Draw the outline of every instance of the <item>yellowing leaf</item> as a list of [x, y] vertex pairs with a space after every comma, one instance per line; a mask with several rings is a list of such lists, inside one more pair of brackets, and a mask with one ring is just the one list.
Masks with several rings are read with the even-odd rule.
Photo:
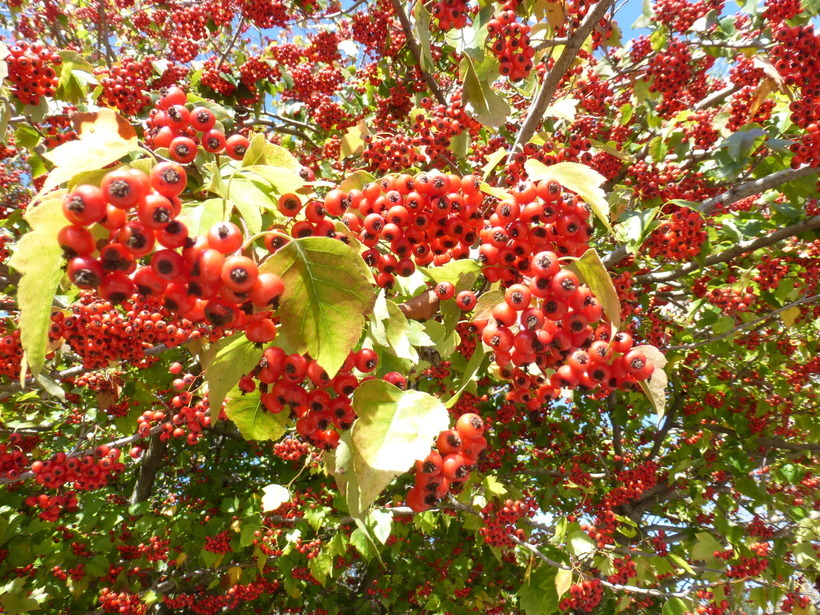
[[502, 148], [497, 150], [488, 156], [487, 157], [487, 161], [481, 169], [482, 176], [485, 180], [499, 163], [506, 157], [508, 152], [505, 148]]
[[780, 317], [782, 321], [786, 327], [792, 327], [797, 318], [800, 316], [801, 312], [800, 307], [794, 306], [787, 309], [780, 313]]
[[19, 324], [24, 360], [22, 364], [21, 377], [25, 376], [26, 364], [35, 376], [44, 367], [53, 299], [62, 276], [62, 251], [57, 240], [58, 233], [67, 223], [62, 211], [63, 190], [36, 206], [29, 208], [25, 217], [32, 229], [20, 239], [8, 264], [22, 274], [17, 291], [17, 301], [20, 309]]
[[649, 380], [644, 380], [639, 383], [642, 389], [649, 399], [657, 414], [659, 420], [664, 416], [666, 400], [665, 391], [668, 381], [667, 376], [663, 368], [666, 366], [667, 360], [665, 356], [655, 347], [650, 345], [642, 345], [634, 348], [641, 350], [649, 361], [655, 366], [654, 371]]
[[571, 570], [559, 569], [556, 574], [555, 580], [556, 590], [559, 599], [560, 597], [568, 591], [572, 584], [573, 575]]
[[270, 512], [276, 510], [283, 504], [291, 500], [291, 495], [287, 487], [277, 484], [272, 484], [263, 488], [262, 507], [262, 512]]
[[493, 196], [501, 200], [512, 199], [512, 194], [500, 188], [495, 187], [491, 186], [485, 182], [480, 182], [479, 189], [486, 194]]
[[342, 138], [339, 159], [342, 160], [349, 156], [361, 154], [364, 150], [364, 139], [369, 133], [365, 123], [362, 121], [356, 126], [350, 127]]
[[619, 329], [621, 307], [617, 292], [608, 271], [595, 250], [590, 248], [579, 258], [568, 266], [577, 272], [601, 304], [606, 317], [615, 329]]
[[226, 416], [235, 424], [243, 436], [248, 440], [267, 440], [276, 441], [284, 435], [289, 415], [285, 412], [274, 414], [267, 411], [261, 401], [261, 395], [258, 390], [251, 393], [244, 394], [236, 387], [229, 393], [225, 411]]
[[116, 161], [132, 152], [138, 150], [138, 141], [136, 131], [127, 121], [110, 109], [101, 109], [96, 112], [73, 114], [72, 121], [80, 139], [67, 142], [55, 148], [44, 156], [56, 167], [47, 176], [40, 194], [45, 194], [77, 174], [98, 169]]
[[240, 579], [243, 569], [239, 566], [233, 566], [227, 570], [227, 575], [228, 579], [231, 586], [237, 585]]
[[553, 117], [565, 120], [569, 122], [574, 122], [579, 101], [577, 99], [569, 98], [562, 98], [548, 107], [545, 112], [545, 117]]
[[361, 257], [351, 248], [338, 240], [322, 237], [309, 237], [291, 241], [261, 266], [260, 271], [274, 272], [282, 278], [285, 289], [280, 301], [281, 329], [289, 343], [300, 353], [308, 352], [327, 372], [330, 377], [334, 377], [352, 349], [358, 343], [365, 325], [365, 315], [372, 310], [376, 296], [370, 281], [370, 273]]
[[354, 393], [352, 402], [358, 416], [351, 431], [353, 450], [370, 468], [381, 471], [404, 472], [417, 460], [426, 458], [433, 439], [449, 426], [449, 415], [443, 404], [433, 396], [416, 390], [402, 390], [383, 380], [370, 380], [361, 384]]
[[606, 180], [604, 176], [584, 164], [571, 162], [560, 162], [554, 165], [548, 166], [537, 160], [531, 159], [525, 162], [525, 168], [531, 180], [535, 181], [554, 180], [563, 186], [579, 195], [583, 200], [589, 204], [592, 210], [605, 226], [609, 232], [613, 232], [609, 218], [609, 206], [604, 192], [600, 187]]

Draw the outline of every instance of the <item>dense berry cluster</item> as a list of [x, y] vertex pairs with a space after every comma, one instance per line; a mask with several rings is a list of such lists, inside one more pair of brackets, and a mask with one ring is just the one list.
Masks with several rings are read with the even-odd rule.
[[533, 517], [537, 508], [536, 503], [530, 499], [516, 500], [507, 499], [502, 504], [489, 503], [480, 511], [484, 525], [478, 530], [485, 542], [490, 545], [502, 548], [510, 548], [514, 546], [513, 536], [519, 540], [526, 540], [526, 532], [517, 526], [520, 519]]
[[407, 505], [414, 510], [419, 512], [427, 510], [434, 505], [449, 492], [451, 485], [464, 482], [469, 478], [471, 466], [475, 465], [480, 454], [486, 446], [484, 435], [484, 421], [476, 413], [466, 413], [459, 418], [454, 429], [442, 431], [437, 438], [436, 447], [425, 459], [416, 462], [415, 486], [407, 493]]
[[147, 121], [146, 143], [153, 148], [167, 148], [172, 159], [182, 164], [189, 164], [195, 159], [199, 146], [207, 153], [215, 154], [226, 153], [229, 157], [237, 160], [242, 159], [249, 145], [248, 138], [238, 133], [227, 138], [221, 128], [217, 126], [216, 116], [208, 107], [196, 106], [189, 110], [185, 93], [180, 88], [172, 87], [158, 100]]
[[101, 445], [93, 453], [82, 455], [68, 455], [59, 452], [46, 461], [34, 461], [30, 468], [35, 477], [37, 483], [51, 489], [57, 489], [69, 482], [74, 490], [92, 490], [106, 485], [110, 479], [115, 478], [125, 470], [125, 466], [119, 461], [121, 453], [119, 449]]
[[518, 5], [518, 0], [509, 0], [505, 4], [503, 10], [495, 14], [487, 25], [488, 41], [494, 54], [500, 63], [499, 70], [502, 76], [506, 76], [515, 81], [526, 78], [532, 72], [535, 49], [531, 46], [529, 38], [530, 29], [529, 25], [518, 23], [515, 11]]
[[600, 602], [603, 596], [603, 587], [599, 579], [591, 579], [572, 585], [569, 590], [569, 596], [562, 599], [559, 604], [559, 608], [564, 611], [570, 611], [574, 609], [581, 612], [592, 613]]
[[669, 205], [664, 209], [672, 215], [651, 233], [645, 244], [651, 256], [674, 260], [689, 260], [698, 255], [707, 236], [703, 217], [698, 211], [684, 207]]
[[62, 57], [41, 43], [28, 43], [24, 41], [20, 41], [9, 48], [10, 55], [5, 61], [8, 67], [8, 79], [13, 85], [11, 89], [14, 94], [23, 104], [32, 105], [38, 105], [42, 97], [50, 97], [54, 96], [58, 81], [57, 73], [54, 67], [62, 64]]

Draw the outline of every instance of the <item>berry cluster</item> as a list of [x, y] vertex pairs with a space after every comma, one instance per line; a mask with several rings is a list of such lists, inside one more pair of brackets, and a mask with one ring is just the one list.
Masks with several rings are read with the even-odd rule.
[[100, 83], [103, 89], [100, 95], [100, 101], [116, 108], [125, 115], [137, 115], [150, 104], [151, 99], [147, 92], [147, 83], [153, 75], [152, 62], [140, 61], [126, 56], [119, 64], [113, 66], [109, 69], [105, 68], [96, 69], [95, 73], [101, 76]]
[[507, 499], [502, 504], [488, 503], [481, 511], [483, 526], [478, 530], [485, 542], [490, 545], [502, 548], [511, 548], [515, 544], [511, 537], [515, 537], [519, 540], [526, 540], [526, 534], [523, 529], [516, 527], [519, 519], [533, 517], [537, 506], [534, 502], [528, 499], [522, 500], [515, 500]]
[[407, 493], [407, 505], [415, 511], [420, 512], [427, 510], [434, 505], [449, 492], [451, 485], [463, 482], [469, 478], [470, 468], [478, 461], [478, 457], [486, 446], [486, 440], [483, 435], [484, 431], [484, 421], [476, 413], [466, 413], [459, 418], [454, 429], [442, 431], [437, 438], [436, 447], [425, 459], [416, 462], [415, 486]]
[[32, 105], [38, 105], [42, 96], [49, 97], [54, 96], [58, 81], [57, 74], [54, 67], [62, 64], [62, 58], [46, 46], [40, 43], [28, 43], [24, 41], [20, 41], [9, 48], [10, 54], [6, 60], [8, 68], [8, 79], [13, 84], [12, 91], [23, 104]]
[[445, 31], [452, 29], [461, 29], [467, 26], [468, 12], [468, 6], [465, 0], [437, 0], [432, 6], [430, 10], [435, 24], [440, 30]]
[[231, 158], [238, 160], [242, 159], [249, 145], [249, 141], [244, 135], [236, 134], [226, 138], [224, 132], [216, 126], [216, 117], [211, 110], [203, 106], [198, 106], [190, 109], [186, 106], [187, 100], [185, 93], [177, 87], [172, 87], [158, 100], [147, 122], [146, 143], [153, 148], [167, 148], [171, 158], [182, 164], [188, 164], [194, 160], [200, 146], [205, 152], [216, 154], [224, 152]]
[[26, 452], [30, 450], [36, 446], [36, 438], [24, 438], [20, 433], [13, 433], [9, 435], [8, 443], [0, 443], [0, 476], [13, 480], [17, 478], [28, 466], [28, 460]]
[[591, 613], [600, 602], [603, 596], [603, 587], [599, 579], [590, 579], [577, 584], [572, 585], [569, 590], [570, 596], [563, 598], [559, 604], [559, 608], [564, 611], [569, 611], [573, 610]]
[[120, 450], [106, 445], [97, 446], [94, 453], [80, 456], [71, 456], [59, 452], [46, 461], [34, 461], [31, 465], [31, 471], [34, 475], [37, 483], [51, 489], [57, 489], [66, 484], [70, 483], [74, 489], [87, 491], [101, 487], [107, 484], [109, 480], [115, 478], [125, 470], [125, 466], [118, 461], [121, 454]]
[[[70, 225], [61, 230], [58, 238], [69, 258], [67, 273], [70, 280], [82, 290], [96, 289], [102, 298], [112, 303], [122, 303], [136, 294], [161, 298], [166, 309], [193, 322], [205, 321], [212, 326], [244, 330], [251, 341], [261, 343], [270, 342], [276, 335], [275, 325], [271, 319], [270, 305], [283, 291], [282, 281], [273, 273], [259, 273], [257, 263], [239, 253], [244, 241], [242, 231], [231, 222], [216, 223], [206, 236], [189, 238], [186, 226], [175, 219], [181, 208], [178, 196], [185, 188], [187, 179], [184, 169], [175, 162], [160, 162], [148, 175], [139, 170], [123, 167], [107, 173], [99, 187], [87, 184], [79, 185], [66, 196], [63, 209]], [[88, 227], [96, 222], [109, 231], [107, 243], [99, 249]], [[137, 261], [143, 258], [149, 259], [148, 263], [138, 267]]]
[[76, 512], [79, 508], [75, 491], [66, 491], [64, 493], [50, 496], [45, 494], [27, 497], [25, 502], [27, 506], [40, 508], [39, 518], [45, 521], [55, 522], [63, 513]]
[[650, 256], [674, 260], [689, 260], [698, 255], [707, 236], [704, 219], [698, 211], [684, 207], [667, 205], [665, 209], [671, 215], [668, 220], [661, 223], [659, 227], [652, 232], [644, 244], [649, 250]]
[[506, 76], [514, 81], [526, 78], [531, 72], [533, 68], [533, 58], [536, 50], [530, 45], [529, 33], [530, 25], [517, 23], [515, 11], [518, 5], [518, 0], [508, 0], [504, 5], [504, 10], [497, 12], [487, 25], [488, 38], [493, 37], [490, 44], [494, 54], [500, 62], [499, 70], [502, 76]]

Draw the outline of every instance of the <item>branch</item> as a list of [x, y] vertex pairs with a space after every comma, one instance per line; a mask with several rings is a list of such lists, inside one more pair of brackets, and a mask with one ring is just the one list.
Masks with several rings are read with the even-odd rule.
[[[58, 381], [67, 378], [108, 368], [106, 366], [88, 369], [82, 366], [77, 366], [58, 372], [52, 372], [48, 374], [50, 378]], [[36, 380], [33, 378], [28, 378], [22, 387], [19, 381], [9, 385], [0, 386], [0, 401], [8, 398], [12, 393], [19, 392], [35, 384]], [[163, 352], [169, 349], [166, 345], [162, 344], [149, 348], [144, 352], [144, 356], [154, 356]]]
[[270, 121], [259, 119], [249, 119], [243, 122], [243, 126], [247, 127], [257, 125], [265, 126], [276, 132], [293, 135], [298, 137], [310, 145], [315, 149], [319, 149], [319, 146], [309, 137], [303, 132], [291, 127], [278, 125]]
[[511, 163], [516, 153], [535, 133], [553, 96], [557, 90], [560, 82], [575, 60], [584, 42], [605, 14], [613, 0], [599, 0], [593, 7], [569, 38], [560, 56], [556, 61], [544, 80], [520, 128], [507, 159], [507, 164]]
[[[703, 269], [718, 264], [728, 262], [745, 253], [752, 252], [777, 243], [783, 240], [810, 230], [820, 228], [820, 214], [776, 231], [768, 235], [739, 243], [726, 251], [708, 256], [704, 261]], [[701, 268], [697, 262], [692, 261], [677, 269], [669, 271], [662, 271], [636, 276], [634, 281], [639, 284], [663, 283], [683, 277]]]
[[[162, 426], [158, 425], [153, 428], [145, 435], [135, 435], [126, 437], [107, 443], [108, 448], [117, 448], [121, 449], [125, 446], [152, 436], [162, 431]], [[19, 475], [16, 479], [0, 478], [0, 485], [9, 484], [23, 481], [34, 477], [33, 472], [27, 471]], [[81, 450], [77, 450], [72, 452], [65, 457], [69, 458], [78, 457], [93, 454], [96, 448]]]
[[709, 214], [719, 205], [729, 205], [743, 199], [766, 191], [784, 184], [819, 172], [818, 169], [807, 166], [796, 169], [786, 169], [767, 176], [741, 185], [734, 189], [730, 189], [718, 196], [704, 202], [700, 208], [701, 213]]
[[689, 344], [665, 347], [664, 351], [681, 350], [689, 350], [724, 339], [745, 328], [751, 327], [760, 324], [789, 309], [798, 305], [816, 302], [820, 298], [820, 294], [804, 298], [786, 305], [758, 319], [739, 325], [720, 335], [714, 337]]
[[664, 440], [671, 429], [677, 416], [678, 411], [682, 408], [684, 397], [682, 391], [676, 391], [672, 408], [666, 416], [662, 427], [657, 433], [655, 437], [655, 441], [647, 459], [648, 460], [654, 459], [659, 453]]
[[[769, 448], [774, 448], [799, 452], [816, 451], [820, 451], [820, 443], [805, 443], [805, 444], [789, 442], [779, 437], [760, 437], [756, 439], [760, 445]], [[740, 439], [740, 435], [733, 429], [719, 425], [707, 424], [703, 424], [701, 427], [713, 432], [732, 436]]]
[[[719, 205], [728, 205], [753, 195], [762, 193], [766, 191], [780, 186], [789, 182], [818, 172], [818, 170], [807, 166], [797, 169], [788, 169], [774, 173], [763, 178], [746, 183], [703, 202], [699, 210], [704, 214], [708, 215]], [[607, 268], [614, 266], [626, 258], [629, 254], [624, 247], [620, 247], [605, 256], [602, 260]]]
[[236, 32], [219, 58], [216, 65], [215, 69], [218, 74], [224, 62], [236, 43], [244, 28], [245, 27], [246, 19], [245, 15], [243, 14], [237, 26]]
[[406, 43], [410, 49], [412, 55], [420, 71], [422, 78], [430, 89], [433, 95], [440, 104], [447, 105], [447, 101], [434, 78], [422, 68], [421, 53], [418, 43], [415, 39], [409, 19], [401, 4], [401, 0], [390, 0], [394, 10], [400, 22], [406, 39]]
[[148, 500], [151, 494], [157, 473], [163, 464], [165, 453], [168, 447], [167, 440], [162, 440], [158, 434], [151, 437], [147, 451], [144, 452], [138, 470], [137, 479], [130, 500], [131, 505]]

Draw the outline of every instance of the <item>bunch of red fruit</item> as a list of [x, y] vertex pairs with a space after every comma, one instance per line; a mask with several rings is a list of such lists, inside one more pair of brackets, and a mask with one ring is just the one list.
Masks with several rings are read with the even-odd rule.
[[448, 493], [452, 484], [464, 482], [469, 478], [471, 466], [476, 464], [479, 456], [486, 446], [486, 440], [483, 435], [484, 431], [484, 421], [476, 413], [466, 413], [459, 418], [454, 429], [442, 431], [436, 440], [436, 448], [423, 460], [417, 461], [414, 487], [408, 492], [406, 500], [408, 506], [416, 512], [422, 512], [429, 509]]
[[10, 55], [6, 60], [8, 67], [8, 77], [13, 86], [12, 91], [23, 104], [32, 105], [38, 105], [42, 96], [50, 97], [54, 96], [58, 81], [57, 73], [53, 67], [61, 65], [63, 59], [44, 45], [36, 42], [31, 44], [24, 41], [20, 41], [9, 48]]
[[195, 160], [199, 146], [206, 152], [214, 154], [225, 153], [232, 159], [241, 160], [249, 146], [249, 140], [244, 135], [236, 134], [227, 137], [217, 125], [217, 119], [213, 112], [205, 106], [197, 106], [189, 110], [185, 93], [179, 87], [170, 87], [158, 101], [147, 122], [146, 143], [153, 148], [167, 148], [171, 158], [182, 164], [187, 164]]
[[[61, 230], [57, 239], [69, 258], [67, 272], [71, 281], [81, 289], [96, 289], [101, 297], [113, 303], [121, 303], [136, 294], [161, 298], [167, 309], [194, 322], [204, 321], [213, 326], [245, 331], [250, 342], [263, 343], [273, 340], [276, 334], [276, 325], [271, 319], [270, 305], [283, 293], [284, 286], [280, 278], [273, 273], [259, 273], [256, 262], [240, 253], [245, 239], [240, 229], [231, 222], [216, 223], [205, 236], [189, 237], [187, 227], [176, 219], [182, 208], [178, 196], [186, 187], [187, 177], [183, 168], [175, 162], [161, 162], [154, 167], [149, 175], [139, 170], [123, 167], [110, 172], [103, 178], [100, 187], [85, 184], [77, 186], [64, 200], [63, 211], [70, 224]], [[108, 230], [108, 237], [100, 248], [88, 227], [96, 223]], [[139, 259], [149, 259], [146, 264], [138, 265]]]

